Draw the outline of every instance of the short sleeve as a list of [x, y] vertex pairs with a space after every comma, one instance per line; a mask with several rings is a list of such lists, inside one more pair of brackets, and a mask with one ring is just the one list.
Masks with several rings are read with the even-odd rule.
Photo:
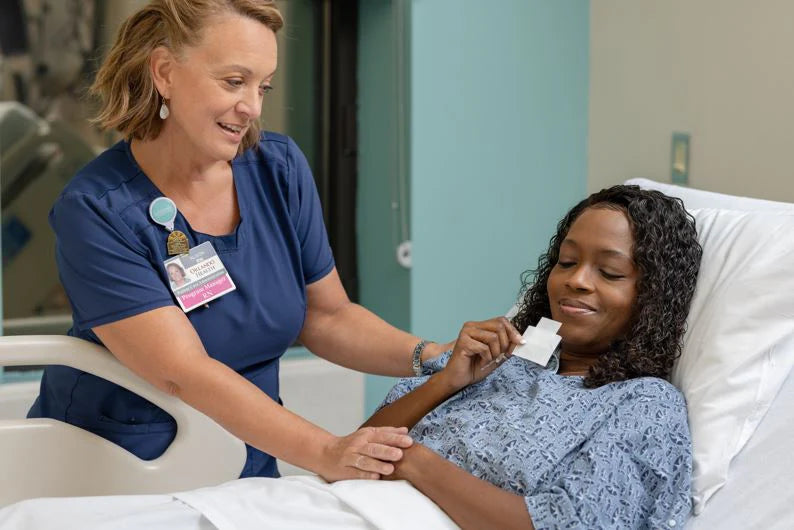
[[378, 406], [376, 411], [392, 403], [425, 383], [431, 375], [441, 370], [445, 367], [451, 356], [453, 350], [449, 350], [441, 354], [422, 363], [423, 372], [428, 375], [416, 377], [401, 378], [390, 390], [382, 403]]
[[620, 406], [613, 416], [581, 447], [571, 453], [547, 488], [525, 497], [527, 507], [536, 529], [615, 528], [683, 528], [690, 511], [691, 449], [685, 408], [682, 397], [673, 395], [672, 403], [656, 398], [642, 398]]
[[147, 250], [141, 243], [135, 241], [135, 235], [116, 213], [107, 208], [100, 200], [90, 195], [72, 192], [61, 196], [51, 211], [49, 220], [56, 236], [56, 258], [61, 281], [71, 302], [75, 327], [85, 330], [156, 308], [174, 304], [171, 293], [149, 259]]
[[304, 280], [307, 285], [324, 277], [334, 268], [335, 264], [324, 223], [322, 208], [314, 179], [311, 170], [305, 157], [291, 137], [288, 141], [288, 149], [287, 156], [289, 171], [295, 175], [291, 180], [295, 187], [291, 194], [290, 201], [291, 216], [299, 239]]

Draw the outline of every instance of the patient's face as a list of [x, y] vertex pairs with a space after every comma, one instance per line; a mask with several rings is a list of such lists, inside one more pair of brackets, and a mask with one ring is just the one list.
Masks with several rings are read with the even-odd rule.
[[604, 353], [613, 341], [627, 332], [634, 307], [638, 274], [633, 258], [633, 237], [628, 218], [624, 212], [605, 208], [587, 208], [574, 222], [561, 245], [559, 259], [551, 271], [547, 285], [552, 318], [562, 323], [559, 333], [563, 351], [571, 354], [592, 356]]

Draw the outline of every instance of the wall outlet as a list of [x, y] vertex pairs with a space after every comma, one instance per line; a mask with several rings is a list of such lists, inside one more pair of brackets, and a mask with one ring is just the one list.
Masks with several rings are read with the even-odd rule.
[[671, 161], [671, 179], [673, 184], [687, 186], [689, 183], [690, 147], [690, 135], [687, 133], [674, 132], [672, 136]]

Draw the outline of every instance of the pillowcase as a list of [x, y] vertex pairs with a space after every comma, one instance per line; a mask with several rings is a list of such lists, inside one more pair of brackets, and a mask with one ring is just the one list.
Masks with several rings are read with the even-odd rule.
[[702, 511], [710, 497], [726, 483], [731, 461], [747, 443], [794, 366], [794, 205], [725, 195], [635, 179], [627, 182], [682, 198], [687, 206], [713, 203], [724, 207], [754, 209], [758, 211], [743, 211], [707, 208], [689, 211], [695, 216], [699, 240], [703, 248], [703, 258], [697, 285], [689, 315], [682, 354], [673, 369], [672, 383], [682, 390], [687, 401], [693, 445], [693, 484], [692, 491], [695, 515]]
[[727, 480], [730, 462], [745, 445], [768, 409], [794, 364], [794, 214], [703, 209], [693, 211], [704, 256], [689, 316], [682, 354], [673, 370], [672, 383], [682, 390], [687, 400], [693, 444], [693, 497], [695, 513], [700, 513], [708, 500]]
[[626, 180], [625, 184], [637, 185], [645, 189], [654, 189], [662, 192], [669, 196], [682, 198], [688, 210], [708, 208], [743, 211], [786, 211], [794, 213], [794, 204], [774, 201], [728, 195], [669, 184], [661, 183], [647, 179], [637, 178]]

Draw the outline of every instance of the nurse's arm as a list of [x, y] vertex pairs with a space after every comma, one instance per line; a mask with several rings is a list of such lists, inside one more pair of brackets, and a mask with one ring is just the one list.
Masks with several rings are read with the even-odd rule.
[[197, 334], [184, 313], [174, 306], [151, 310], [116, 322], [95, 327], [93, 331], [120, 362], [158, 389], [176, 396], [213, 419], [243, 441], [277, 458], [317, 473], [329, 480], [348, 478], [378, 478], [378, 474], [389, 474], [393, 469], [392, 464], [384, 461], [396, 461], [403, 455], [399, 447], [408, 447], [412, 442], [403, 429], [361, 429], [346, 437], [337, 437], [282, 407], [249, 381], [230, 368], [207, 354]]
[[[365, 308], [350, 301], [341, 282], [335, 267], [331, 272], [321, 279], [307, 286], [307, 310], [305, 322], [299, 338], [300, 342], [315, 354], [332, 362], [352, 369], [369, 373], [392, 376], [412, 376], [412, 352], [420, 338], [395, 328]], [[423, 353], [422, 360], [434, 357], [449, 348], [452, 344], [431, 344], [427, 345]]]

